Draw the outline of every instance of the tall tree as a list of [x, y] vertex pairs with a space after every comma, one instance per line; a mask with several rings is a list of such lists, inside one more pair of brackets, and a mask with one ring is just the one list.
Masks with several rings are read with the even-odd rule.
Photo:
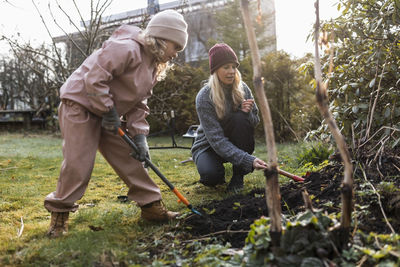
[[[243, 18], [241, 15], [240, 4], [239, 0], [232, 0], [222, 9], [215, 11], [216, 30], [218, 35], [217, 40], [210, 40], [212, 46], [217, 41], [221, 41], [229, 44], [236, 53], [243, 59], [249, 54], [249, 45], [247, 39]], [[272, 37], [273, 41], [265, 35], [266, 27], [266, 18], [260, 20], [261, 23], [254, 23], [256, 19], [256, 16], [252, 16], [253, 24], [254, 24], [257, 38], [257, 43], [260, 50], [264, 49], [270, 42], [275, 41], [275, 36]], [[256, 9], [258, 7], [252, 4], [250, 8], [253, 14], [257, 14]]]
[[[275, 133], [277, 137], [277, 141], [285, 141], [291, 139], [295, 139], [299, 140], [309, 129], [315, 129], [319, 120], [316, 120], [317, 109], [311, 100], [313, 93], [308, 82], [313, 78], [308, 74], [301, 74], [299, 70], [301, 63], [308, 60], [307, 58], [299, 60], [292, 59], [288, 54], [282, 51], [266, 55], [262, 58], [263, 64], [262, 76], [269, 82], [265, 89], [270, 100], [271, 110], [274, 126]], [[307, 117], [307, 123], [304, 117]], [[301, 115], [303, 118], [299, 118]]]

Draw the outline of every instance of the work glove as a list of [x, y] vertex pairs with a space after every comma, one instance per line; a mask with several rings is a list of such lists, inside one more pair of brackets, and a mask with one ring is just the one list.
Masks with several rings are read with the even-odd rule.
[[133, 152], [132, 155], [134, 158], [142, 162], [146, 160], [147, 159], [145, 158], [150, 159], [149, 152], [149, 148], [147, 143], [146, 136], [143, 134], [138, 134], [133, 137], [133, 140], [138, 150]]
[[121, 124], [118, 113], [117, 112], [115, 106], [113, 106], [110, 110], [110, 111], [104, 114], [102, 118], [102, 127], [108, 131], [110, 131], [116, 134], [118, 133], [118, 129], [121, 125]]

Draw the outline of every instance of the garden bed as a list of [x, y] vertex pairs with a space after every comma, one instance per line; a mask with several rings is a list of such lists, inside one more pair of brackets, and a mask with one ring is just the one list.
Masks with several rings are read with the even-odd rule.
[[[354, 181], [355, 199], [355, 206], [353, 228], [349, 231], [354, 234], [358, 230], [364, 233], [389, 234], [400, 228], [400, 189], [399, 172], [400, 160], [398, 151], [386, 151], [376, 158], [376, 154], [370, 155], [366, 152], [359, 153], [358, 161], [366, 162], [363, 169], [358, 165], [354, 165], [355, 173]], [[233, 248], [242, 248], [245, 244], [245, 240], [251, 224], [262, 216], [268, 216], [268, 212], [265, 199], [265, 189], [261, 188], [245, 194], [233, 195], [221, 201], [214, 201], [197, 208], [206, 216], [191, 215], [185, 219], [183, 226], [190, 234], [190, 238], [196, 240], [208, 240], [213, 236], [220, 243], [225, 244], [229, 242]], [[306, 174], [304, 183], [293, 182], [283, 185], [280, 189], [282, 200], [282, 213], [287, 219], [305, 210], [301, 191], [306, 190], [312, 198], [313, 207], [330, 213], [340, 213], [341, 201], [341, 185], [343, 177], [343, 165], [336, 160], [341, 158], [337, 156], [332, 158], [329, 165], [317, 172]]]

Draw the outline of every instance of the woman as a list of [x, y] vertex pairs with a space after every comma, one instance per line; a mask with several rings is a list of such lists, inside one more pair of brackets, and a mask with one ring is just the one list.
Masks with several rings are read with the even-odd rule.
[[235, 52], [226, 44], [216, 44], [209, 51], [209, 65], [211, 74], [207, 84], [200, 90], [196, 98], [196, 108], [200, 123], [195, 141], [192, 147], [192, 154], [200, 176], [200, 183], [209, 186], [213, 186], [225, 183], [225, 171], [223, 163], [230, 162], [233, 166], [233, 175], [226, 190], [237, 192], [243, 188], [243, 177], [255, 169], [266, 169], [267, 166], [265, 162], [251, 155], [254, 150], [254, 127], [259, 123], [258, 110], [251, 92], [247, 85], [242, 81], [240, 73], [237, 69], [239, 63]]
[[[94, 164], [97, 148], [104, 157], [129, 188], [128, 197], [140, 206], [142, 218], [152, 221], [167, 221], [176, 217], [178, 213], [169, 211], [162, 205], [160, 189], [148, 174], [142, 163], [148, 155], [146, 136], [149, 131], [149, 125], [145, 119], [149, 112], [147, 100], [152, 94], [152, 89], [158, 80], [164, 77], [170, 60], [176, 57], [178, 52], [185, 48], [188, 36], [186, 23], [178, 11], [166, 10], [155, 15], [150, 21], [144, 32], [135, 26], [125, 25], [119, 27], [103, 45], [85, 60], [79, 68], [72, 73], [60, 90], [59, 122], [63, 139], [63, 154], [64, 158], [58, 180], [56, 191], [51, 193], [45, 198], [44, 207], [51, 212], [51, 221], [48, 233], [49, 237], [57, 237], [67, 232], [69, 212], [77, 211], [78, 206], [75, 202], [82, 198], [89, 182]], [[131, 151], [122, 138], [116, 134], [119, 126], [129, 132], [140, 151], [134, 158], [129, 156]], [[120, 116], [127, 120], [121, 125]]]

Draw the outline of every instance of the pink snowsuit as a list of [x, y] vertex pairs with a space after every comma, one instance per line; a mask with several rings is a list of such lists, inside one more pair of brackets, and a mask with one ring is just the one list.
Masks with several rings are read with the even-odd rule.
[[89, 182], [94, 165], [97, 148], [128, 187], [128, 198], [136, 202], [141, 206], [161, 199], [160, 189], [150, 177], [143, 164], [130, 156], [130, 148], [120, 136], [107, 131], [101, 127], [102, 115], [115, 106], [119, 115], [124, 115], [126, 122], [121, 127], [127, 129], [131, 136], [149, 133], [149, 125], [145, 119], [149, 112], [147, 100], [152, 94], [152, 89], [156, 83], [156, 66], [153, 55], [149, 53], [139, 38], [140, 29], [134, 26], [125, 25], [118, 28], [102, 46], [85, 60], [79, 68], [72, 73], [60, 90], [59, 122], [63, 140], [63, 159], [56, 190], [45, 197], [44, 205], [47, 210], [53, 212], [77, 211], [78, 206], [75, 202], [82, 198]]

